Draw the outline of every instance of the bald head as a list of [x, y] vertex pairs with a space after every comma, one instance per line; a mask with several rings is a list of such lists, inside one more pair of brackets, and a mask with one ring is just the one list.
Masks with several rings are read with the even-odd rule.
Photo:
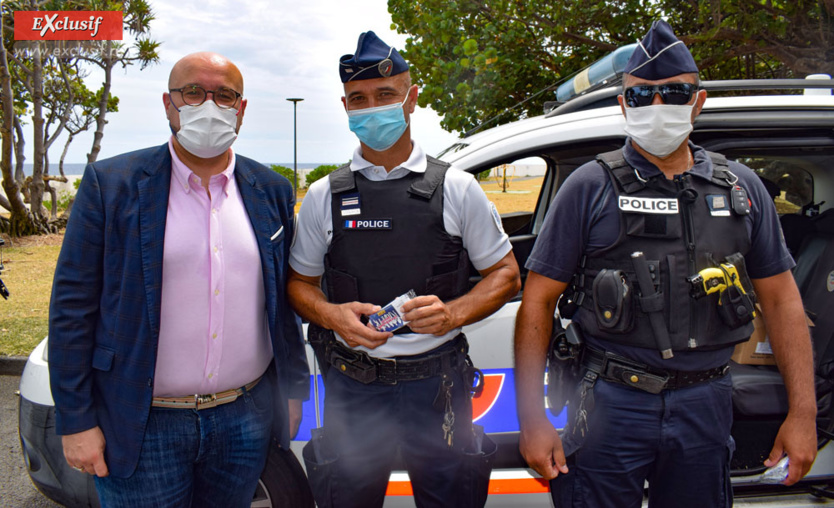
[[[220, 86], [224, 86], [243, 93], [243, 79], [239, 69], [227, 58], [216, 53], [208, 52], [196, 52], [188, 55], [179, 60], [173, 67], [169, 76], [168, 89], [180, 88], [190, 84], [196, 84], [208, 89], [214, 89]], [[224, 82], [218, 85], [218, 81]]]

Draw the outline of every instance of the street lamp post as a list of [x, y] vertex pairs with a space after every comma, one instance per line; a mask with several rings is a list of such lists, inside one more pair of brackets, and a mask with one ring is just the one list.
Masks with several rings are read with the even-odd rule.
[[297, 198], [297, 136], [296, 119], [297, 103], [304, 100], [303, 98], [288, 98], [285, 100], [293, 102], [293, 108], [294, 112], [293, 119], [294, 143], [294, 166], [293, 171], [294, 178], [293, 182], [294, 196], [294, 200], [298, 199]]

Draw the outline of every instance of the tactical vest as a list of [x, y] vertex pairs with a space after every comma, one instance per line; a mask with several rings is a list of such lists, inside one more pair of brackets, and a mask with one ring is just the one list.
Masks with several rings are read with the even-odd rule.
[[[356, 301], [376, 304], [382, 306], [411, 289], [418, 295], [432, 294], [447, 302], [468, 291], [469, 263], [461, 238], [449, 235], [446, 231], [443, 218], [443, 183], [449, 165], [428, 156], [427, 170], [423, 173], [409, 172], [407, 176], [395, 180], [372, 181], [345, 165], [330, 174], [333, 237], [325, 258], [325, 291], [330, 302], [341, 303]], [[401, 333], [410, 331], [405, 327]]]
[[[690, 294], [692, 285], [687, 279], [704, 268], [717, 266], [731, 256], [748, 293], [752, 296], [752, 286], [744, 268], [743, 257], [750, 249], [750, 241], [745, 222], [749, 209], [746, 193], [736, 183], [738, 179], [729, 169], [726, 159], [721, 155], [708, 152], [713, 164], [712, 179], [685, 173], [669, 180], [662, 174], [645, 180], [626, 161], [621, 150], [598, 155], [597, 159], [611, 179], [616, 195], [620, 224], [619, 238], [612, 246], [583, 257], [573, 281], [574, 297], [579, 306], [573, 318], [587, 334], [597, 338], [636, 347], [659, 349], [648, 312], [659, 312], [663, 317], [673, 351], [722, 348], [746, 340], [754, 328], [749, 322], [732, 330], [719, 316], [717, 292], [697, 299]], [[640, 293], [632, 255], [636, 250], [644, 253], [655, 290], [654, 299], [629, 298], [623, 313], [632, 313], [625, 325], [614, 329], [601, 321], [593, 300], [593, 283], [602, 269], [622, 270], [623, 292]], [[743, 200], [743, 205], [733, 204], [733, 198]]]

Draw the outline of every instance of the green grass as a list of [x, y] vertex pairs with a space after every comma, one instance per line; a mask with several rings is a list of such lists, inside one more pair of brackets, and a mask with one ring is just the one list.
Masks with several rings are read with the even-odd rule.
[[0, 300], [0, 355], [28, 355], [47, 334], [48, 328], [48, 307], [54, 271], [60, 248], [61, 235], [48, 235], [17, 240], [13, 241], [14, 247], [9, 247], [11, 242], [7, 241], [2, 253], [5, 269], [0, 276], [11, 294], [8, 300]]

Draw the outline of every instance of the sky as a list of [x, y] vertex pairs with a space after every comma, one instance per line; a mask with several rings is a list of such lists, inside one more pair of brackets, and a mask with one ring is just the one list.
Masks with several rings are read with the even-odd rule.
[[[387, 43], [399, 49], [404, 48], [407, 36], [392, 31], [386, 0], [277, 0], [149, 0], [157, 18], [151, 24], [151, 37], [161, 42], [159, 63], [140, 71], [138, 65], [114, 69], [112, 93], [119, 97], [119, 113], [108, 113], [99, 160], [122, 153], [164, 143], [170, 134], [162, 100], [171, 66], [184, 55], [197, 51], [215, 51], [231, 59], [241, 69], [245, 84], [244, 96], [248, 103], [239, 137], [233, 146], [236, 152], [264, 163], [293, 162], [293, 104], [285, 98], [300, 97], [306, 99], [297, 106], [297, 157], [299, 163], [343, 163], [350, 159], [358, 142], [354, 134], [349, 131], [347, 118], [340, 100], [343, 90], [338, 73], [338, 62], [341, 55], [354, 53], [359, 34], [371, 29]], [[457, 135], [440, 128], [440, 117], [431, 109], [419, 108], [411, 118], [413, 138], [430, 154], [436, 154], [456, 141]], [[84, 163], [92, 143], [92, 130], [73, 140], [66, 159], [67, 163]], [[103, 77], [102, 72], [92, 72], [87, 79], [88, 88], [99, 89]], [[57, 163], [64, 143], [62, 138], [50, 149], [50, 160]], [[31, 148], [31, 134], [27, 134], [27, 148]]]

